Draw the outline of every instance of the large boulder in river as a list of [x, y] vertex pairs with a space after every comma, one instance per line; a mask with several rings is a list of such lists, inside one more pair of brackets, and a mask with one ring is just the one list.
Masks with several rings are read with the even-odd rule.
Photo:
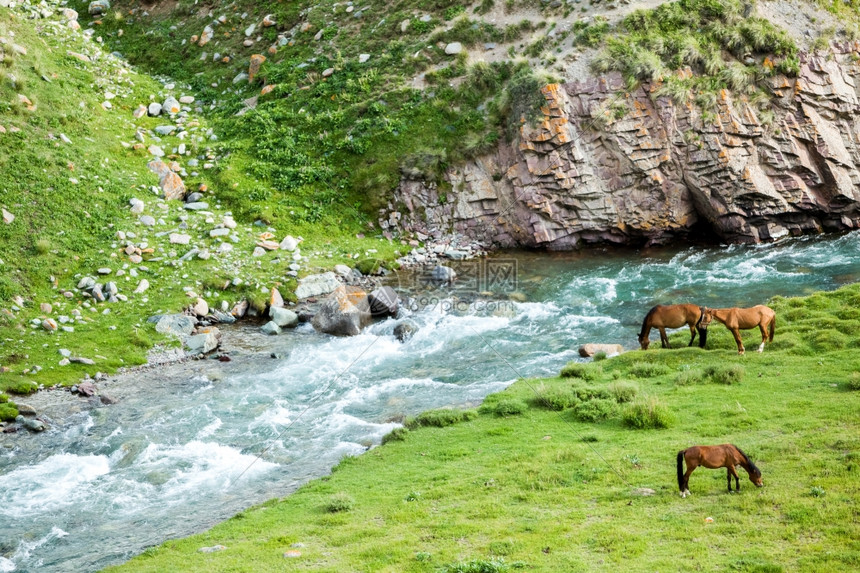
[[216, 349], [220, 343], [220, 331], [215, 327], [209, 327], [200, 331], [195, 335], [188, 338], [185, 343], [189, 354], [193, 355], [206, 354]]
[[319, 310], [315, 315], [312, 321], [312, 326], [319, 332], [341, 336], [349, 336], [359, 334], [363, 326], [369, 323], [371, 318], [369, 301], [367, 293], [358, 287], [346, 286], [340, 286], [331, 293], [323, 302]]
[[404, 343], [408, 341], [418, 331], [418, 327], [414, 322], [407, 320], [396, 325], [394, 329], [393, 333], [399, 342]]
[[314, 275], [310, 275], [299, 280], [299, 284], [296, 290], [296, 298], [303, 299], [328, 294], [332, 292], [341, 285], [333, 271], [320, 274]]
[[392, 287], [388, 286], [383, 286], [372, 291], [368, 298], [372, 317], [379, 317], [396, 316], [399, 304], [399, 297]]
[[269, 315], [273, 322], [279, 327], [296, 327], [299, 322], [299, 316], [294, 312], [285, 308], [273, 306], [269, 308]]

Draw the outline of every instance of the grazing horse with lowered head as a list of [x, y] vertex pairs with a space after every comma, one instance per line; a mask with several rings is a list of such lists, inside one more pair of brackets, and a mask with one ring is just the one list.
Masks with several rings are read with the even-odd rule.
[[738, 348], [738, 354], [745, 354], [745, 349], [739, 331], [759, 327], [762, 337], [762, 341], [758, 348], [758, 352], [762, 353], [766, 341], [773, 342], [775, 326], [775, 312], [769, 307], [762, 305], [758, 305], [751, 308], [730, 308], [716, 309], [704, 308], [702, 318], [700, 322], [700, 346], [704, 347], [707, 337], [707, 328], [713, 319], [724, 324], [734, 337]]
[[[701, 466], [711, 469], [727, 467], [728, 493], [732, 493], [731, 478], [734, 477], [737, 491], [740, 491], [739, 478], [735, 466], [739, 465], [747, 471], [750, 481], [758, 487], [763, 487], [761, 472], [743, 451], [731, 444], [722, 444], [715, 446], [694, 446], [681, 451], [677, 455], [677, 476], [681, 497], [685, 497], [691, 494], [688, 488], [689, 478], [691, 474], [697, 467]], [[683, 465], [685, 461], [688, 469], [684, 472]]]
[[[687, 324], [691, 333], [691, 339], [688, 346], [692, 346], [695, 337], [698, 324], [702, 319], [704, 308], [693, 304], [679, 304], [675, 305], [656, 305], [646, 314], [638, 339], [642, 350], [647, 350], [650, 344], [649, 337], [651, 328], [658, 328], [663, 348], [670, 348], [669, 342], [665, 328], [680, 328]], [[701, 342], [703, 340], [700, 336], [700, 346], [703, 346]]]

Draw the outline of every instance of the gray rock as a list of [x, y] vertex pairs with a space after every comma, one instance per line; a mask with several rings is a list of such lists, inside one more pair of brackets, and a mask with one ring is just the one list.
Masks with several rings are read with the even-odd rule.
[[438, 264], [433, 270], [431, 274], [432, 280], [439, 283], [452, 283], [456, 278], [456, 272], [452, 268]]
[[116, 296], [118, 292], [118, 288], [115, 282], [111, 281], [105, 284], [105, 292], [110, 296]]
[[393, 333], [397, 340], [404, 343], [410, 339], [418, 331], [418, 327], [414, 322], [407, 320], [396, 325]]
[[399, 305], [399, 297], [392, 287], [384, 286], [373, 290], [368, 297], [371, 315], [374, 317], [396, 316]]
[[206, 202], [194, 202], [192, 203], [186, 203], [183, 207], [187, 210], [193, 210], [195, 211], [208, 209], [210, 205]]
[[211, 238], [228, 236], [231, 232], [231, 230], [227, 228], [218, 228], [210, 230], [209, 234]]
[[581, 346], [578, 351], [581, 357], [593, 357], [597, 352], [602, 352], [609, 356], [620, 354], [624, 352], [624, 347], [619, 344], [606, 344], [588, 343]]
[[370, 308], [367, 294], [360, 288], [348, 286], [338, 286], [323, 302], [320, 308], [311, 321], [313, 326], [317, 331], [338, 336], [349, 336], [359, 334], [364, 326], [371, 321]]
[[41, 421], [37, 419], [32, 419], [26, 418], [22, 415], [18, 415], [15, 420], [18, 423], [25, 428], [31, 431], [38, 432], [44, 431], [46, 428], [45, 424]]
[[152, 216], [146, 215], [144, 215], [139, 218], [139, 222], [144, 226], [150, 227], [155, 225], [156, 221], [155, 220]]
[[299, 321], [298, 315], [293, 311], [280, 307], [269, 307], [269, 315], [273, 323], [280, 327], [295, 327], [298, 325]]
[[136, 198], [132, 198], [129, 202], [130, 206], [130, 212], [133, 214], [142, 214], [145, 208], [145, 203], [141, 200]]
[[35, 417], [37, 414], [36, 410], [32, 406], [25, 404], [20, 404], [20, 402], [17, 406], [18, 411], [20, 415], [27, 416]]
[[445, 50], [446, 55], [454, 55], [459, 54], [463, 49], [463, 45], [459, 42], [453, 42], [446, 45]]
[[198, 192], [194, 192], [186, 196], [185, 200], [187, 203], [191, 203], [198, 202], [204, 198], [203, 194]]
[[88, 12], [90, 15], [97, 16], [105, 14], [110, 8], [110, 2], [107, 0], [95, 0], [89, 3]]
[[103, 292], [103, 288], [101, 284], [96, 284], [93, 288], [91, 292], [93, 298], [98, 302], [105, 302], [106, 298]]
[[191, 335], [197, 323], [196, 319], [184, 314], [169, 314], [158, 317], [156, 324], [156, 331], [165, 334], [171, 334], [182, 337]]
[[211, 328], [206, 332], [191, 336], [185, 342], [189, 354], [193, 355], [206, 354], [216, 349], [219, 345], [219, 334], [216, 328]]
[[91, 359], [83, 357], [69, 357], [69, 361], [72, 363], [75, 363], [87, 365], [94, 365], [95, 361]]
[[296, 294], [297, 298], [301, 299], [329, 294], [342, 285], [333, 272], [327, 272], [322, 274], [310, 275], [299, 280], [299, 284], [296, 290]]
[[95, 278], [87, 276], [81, 279], [78, 284], [76, 288], [83, 290], [89, 290], [93, 288], [96, 284]]
[[102, 404], [107, 405], [111, 405], [115, 404], [119, 402], [119, 400], [114, 397], [110, 395], [104, 394], [100, 394], [99, 398]]
[[298, 241], [293, 237], [288, 235], [281, 241], [280, 245], [280, 249], [290, 251], [294, 251], [298, 245]]
[[77, 386], [77, 393], [81, 395], [89, 397], [95, 395], [97, 390], [95, 384], [91, 381], [87, 380], [78, 385]]
[[157, 116], [161, 114], [162, 109], [162, 105], [157, 102], [151, 102], [147, 108], [148, 115], [153, 116]]
[[281, 329], [274, 321], [270, 321], [262, 326], [261, 329], [262, 332], [269, 335], [276, 335], [281, 333]]
[[156, 133], [162, 136], [168, 136], [176, 130], [176, 125], [164, 125], [162, 126], [157, 126], [153, 129]]

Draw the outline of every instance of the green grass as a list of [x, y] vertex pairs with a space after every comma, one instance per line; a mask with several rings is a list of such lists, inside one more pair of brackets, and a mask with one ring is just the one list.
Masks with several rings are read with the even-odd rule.
[[[799, 351], [812, 342], [796, 334], [815, 324], [841, 324], [839, 316], [852, 316], [860, 297], [860, 284], [802, 299], [775, 299], [771, 304], [777, 311], [776, 341], [763, 352], [738, 356], [731, 334], [712, 327], [707, 350], [687, 348], [630, 352], [601, 362], [602, 370], [589, 382], [568, 378], [520, 381], [485, 401], [490, 405], [513, 401], [531, 405], [517, 415], [502, 417], [489, 410], [444, 427], [420, 427], [359, 457], [345, 459], [330, 476], [314, 480], [284, 499], [267, 502], [194, 537], [168, 542], [111, 571], [232, 571], [253, 562], [255, 571], [278, 571], [287, 566], [282, 555], [293, 543], [304, 543], [301, 557], [288, 561], [291, 569], [321, 571], [577, 571], [729, 570], [738, 571], [854, 570], [860, 565], [860, 529], [853, 510], [860, 456], [860, 393], [850, 390], [858, 379], [860, 331], [847, 334], [847, 347], [818, 352]], [[757, 490], [742, 473], [741, 493], [728, 495], [724, 471], [697, 469], [690, 479], [691, 498], [679, 498], [675, 475], [675, 453], [694, 444], [735, 443], [747, 452], [762, 471], [765, 487]], [[592, 401], [610, 401], [598, 392], [605, 385], [615, 397], [637, 394], [610, 415], [594, 421], [580, 421], [575, 406], [547, 409], [534, 396], [570, 389]], [[673, 382], [680, 372], [743, 371], [743, 378], [731, 384], [679, 385]], [[665, 366], [664, 372], [624, 383], [645, 363]], [[355, 500], [349, 511], [329, 512], [327, 504], [338, 494]], [[196, 549], [218, 543], [228, 547], [222, 553], [202, 555]], [[638, 419], [658, 422], [629, 425], [633, 409]], [[637, 488], [651, 488], [655, 495], [640, 497]], [[778, 347], [778, 340], [795, 336], [793, 344]], [[664, 413], [672, 418], [671, 426], [659, 423]], [[751, 346], [758, 331], [746, 335]]]

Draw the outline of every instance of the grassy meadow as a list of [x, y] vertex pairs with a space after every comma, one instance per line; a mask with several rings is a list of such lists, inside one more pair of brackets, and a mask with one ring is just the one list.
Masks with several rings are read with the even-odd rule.
[[[777, 311], [776, 338], [763, 352], [738, 356], [731, 334], [720, 325], [712, 325], [707, 350], [686, 347], [687, 333], [680, 329], [670, 338], [677, 349], [636, 351], [586, 364], [570, 363], [556, 379], [522, 380], [489, 398], [476, 410], [424, 412], [387, 436], [383, 444], [358, 457], [345, 458], [329, 475], [307, 484], [291, 495], [252, 508], [202, 534], [157, 546], [112, 571], [444, 571], [448, 572], [539, 571], [842, 571], [860, 568], [860, 526], [857, 506], [860, 465], [860, 284], [799, 299], [776, 298], [770, 304]], [[679, 498], [674, 455], [690, 445], [732, 442], [747, 452], [762, 471], [765, 486], [757, 490], [740, 468], [741, 492], [727, 494], [725, 470], [696, 469], [690, 480], [691, 498]], [[759, 339], [758, 330], [745, 332], [744, 345], [754, 349]], [[218, 544], [227, 548], [212, 554], [197, 551]]]

